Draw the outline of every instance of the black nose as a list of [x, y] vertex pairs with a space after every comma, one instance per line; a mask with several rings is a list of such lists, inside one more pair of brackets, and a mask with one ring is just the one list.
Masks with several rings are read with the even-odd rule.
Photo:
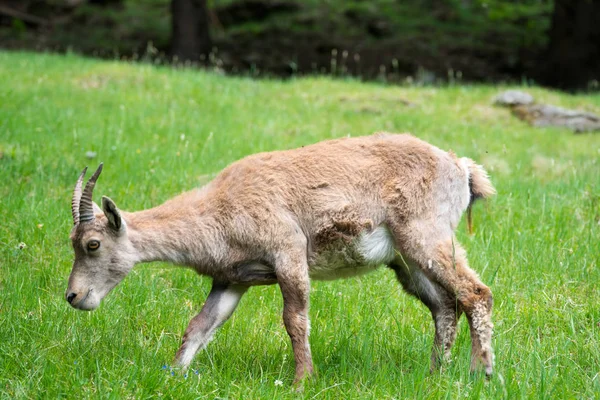
[[72, 303], [72, 302], [76, 296], [76, 294], [72, 292], [70, 293], [66, 296], [66, 300], [70, 303]]

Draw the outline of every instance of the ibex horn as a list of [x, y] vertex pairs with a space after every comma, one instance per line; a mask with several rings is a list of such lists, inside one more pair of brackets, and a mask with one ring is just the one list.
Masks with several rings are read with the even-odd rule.
[[101, 172], [103, 167], [103, 163], [101, 163], [98, 168], [87, 182], [80, 199], [79, 206], [79, 222], [87, 222], [95, 220], [94, 212], [92, 196], [94, 187], [97, 180]]
[[87, 171], [87, 166], [81, 173], [78, 179], [74, 189], [71, 205], [72, 205], [72, 212], [74, 224], [76, 226], [79, 222], [80, 216], [79, 209], [79, 205], [82, 194], [82, 189], [83, 179]]

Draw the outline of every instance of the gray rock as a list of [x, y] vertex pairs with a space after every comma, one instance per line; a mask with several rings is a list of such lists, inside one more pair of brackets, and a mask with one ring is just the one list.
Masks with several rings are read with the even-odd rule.
[[513, 109], [514, 114], [521, 119], [527, 121], [533, 126], [538, 127], [555, 126], [568, 128], [577, 133], [583, 132], [596, 131], [600, 130], [600, 116], [592, 113], [574, 110], [565, 109], [560, 107], [548, 105], [523, 105], [518, 106]]
[[508, 90], [497, 95], [494, 99], [494, 104], [504, 106], [508, 106], [510, 107], [518, 105], [526, 105], [530, 104], [534, 102], [534, 98], [528, 93], [522, 91], [514, 90]]

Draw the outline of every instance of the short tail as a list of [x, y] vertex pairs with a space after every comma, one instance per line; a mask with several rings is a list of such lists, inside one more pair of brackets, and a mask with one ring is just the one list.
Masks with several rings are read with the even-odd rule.
[[470, 200], [467, 209], [467, 220], [469, 233], [472, 233], [472, 206], [476, 200], [489, 198], [497, 193], [489, 178], [488, 174], [482, 166], [477, 164], [472, 160], [468, 158], [464, 158], [469, 174], [469, 180]]

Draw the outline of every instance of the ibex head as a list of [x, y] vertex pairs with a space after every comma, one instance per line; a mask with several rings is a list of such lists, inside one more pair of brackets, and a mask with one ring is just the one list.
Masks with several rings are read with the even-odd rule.
[[66, 293], [66, 299], [73, 307], [83, 310], [92, 310], [97, 308], [103, 298], [124, 278], [134, 265], [136, 260], [135, 251], [128, 237], [125, 221], [114, 202], [108, 197], [102, 196], [102, 209], [92, 201], [92, 197], [94, 186], [102, 170], [103, 164], [101, 164], [89, 180], [82, 191], [83, 181], [87, 168], [80, 175], [74, 190], [72, 201], [72, 211], [74, 226], [70, 235], [75, 254], [75, 258]]

